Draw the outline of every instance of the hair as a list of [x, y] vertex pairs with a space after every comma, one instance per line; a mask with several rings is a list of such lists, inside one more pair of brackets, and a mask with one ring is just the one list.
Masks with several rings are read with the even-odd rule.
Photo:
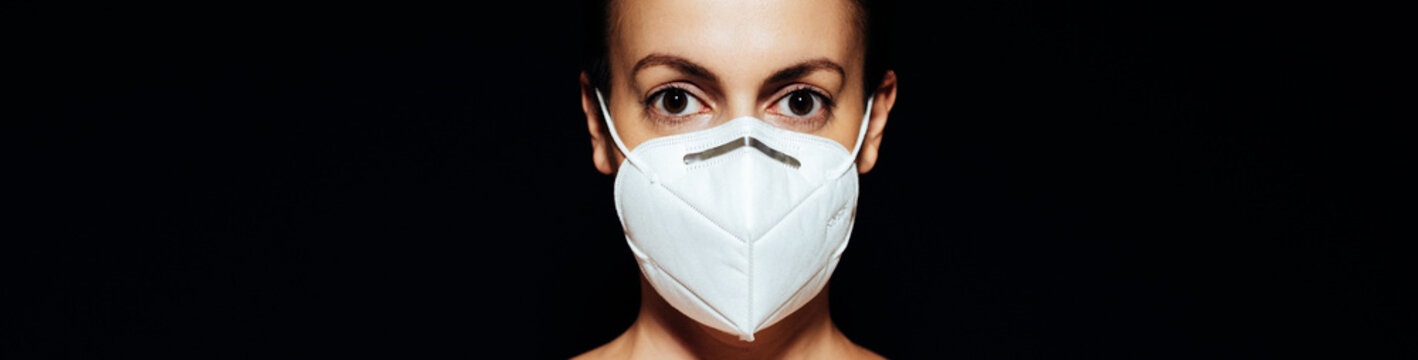
[[[864, 94], [870, 95], [880, 83], [890, 66], [889, 50], [890, 40], [889, 33], [893, 7], [890, 0], [846, 0], [855, 7], [855, 26], [861, 31], [865, 49], [865, 57], [863, 85]], [[613, 29], [612, 24], [616, 19], [609, 18], [611, 7], [615, 5], [613, 0], [588, 0], [584, 2], [582, 70], [586, 72], [593, 86], [604, 91], [610, 97], [609, 88], [610, 80], [608, 40]]]

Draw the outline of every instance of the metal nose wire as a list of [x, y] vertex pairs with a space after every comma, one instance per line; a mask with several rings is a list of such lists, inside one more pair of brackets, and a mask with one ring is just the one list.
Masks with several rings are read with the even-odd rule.
[[687, 154], [682, 158], [686, 165], [704, 161], [726, 154], [738, 149], [746, 146], [758, 150], [772, 159], [796, 169], [802, 165], [796, 158], [772, 148], [759, 140], [750, 136], [744, 136], [730, 141], [726, 143], [703, 151]]

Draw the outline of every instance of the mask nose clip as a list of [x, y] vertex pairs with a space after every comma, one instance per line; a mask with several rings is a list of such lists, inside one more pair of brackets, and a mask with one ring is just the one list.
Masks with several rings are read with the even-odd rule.
[[800, 162], [792, 156], [774, 149], [756, 138], [749, 136], [744, 136], [703, 151], [686, 154], [683, 158], [684, 163], [688, 165], [709, 160], [719, 156], [724, 155], [746, 146], [759, 151], [774, 160], [796, 169], [801, 166]]

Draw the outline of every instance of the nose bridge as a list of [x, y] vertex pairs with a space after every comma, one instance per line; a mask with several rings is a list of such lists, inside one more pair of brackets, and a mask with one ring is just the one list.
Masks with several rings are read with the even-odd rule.
[[725, 97], [726, 105], [721, 113], [722, 120], [725, 121], [747, 116], [762, 119], [757, 108], [757, 95], [750, 91], [735, 91], [728, 93]]

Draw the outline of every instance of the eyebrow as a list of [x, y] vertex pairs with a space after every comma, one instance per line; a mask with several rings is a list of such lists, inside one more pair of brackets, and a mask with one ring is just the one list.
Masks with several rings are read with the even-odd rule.
[[658, 53], [648, 55], [637, 62], [633, 68], [631, 74], [632, 79], [641, 70], [648, 67], [662, 65], [671, 67], [678, 71], [691, 76], [700, 77], [708, 80], [712, 82], [718, 82], [717, 77], [708, 69], [682, 57]]
[[[718, 82], [717, 76], [706, 68], [682, 57], [659, 53], [653, 53], [639, 60], [632, 69], [631, 76], [633, 77], [644, 68], [655, 66], [669, 66], [680, 72], [692, 76], [704, 78], [712, 82]], [[801, 62], [778, 71], [773, 74], [765, 83], [778, 83], [800, 78], [817, 70], [833, 70], [842, 78], [846, 77], [844, 67], [826, 58], [819, 58]]]
[[769, 84], [789, 81], [803, 77], [815, 71], [822, 70], [832, 70], [839, 74], [842, 78], [846, 78], [845, 72], [843, 66], [824, 58], [819, 58], [802, 62], [788, 67], [778, 71], [768, 79], [765, 83]]

